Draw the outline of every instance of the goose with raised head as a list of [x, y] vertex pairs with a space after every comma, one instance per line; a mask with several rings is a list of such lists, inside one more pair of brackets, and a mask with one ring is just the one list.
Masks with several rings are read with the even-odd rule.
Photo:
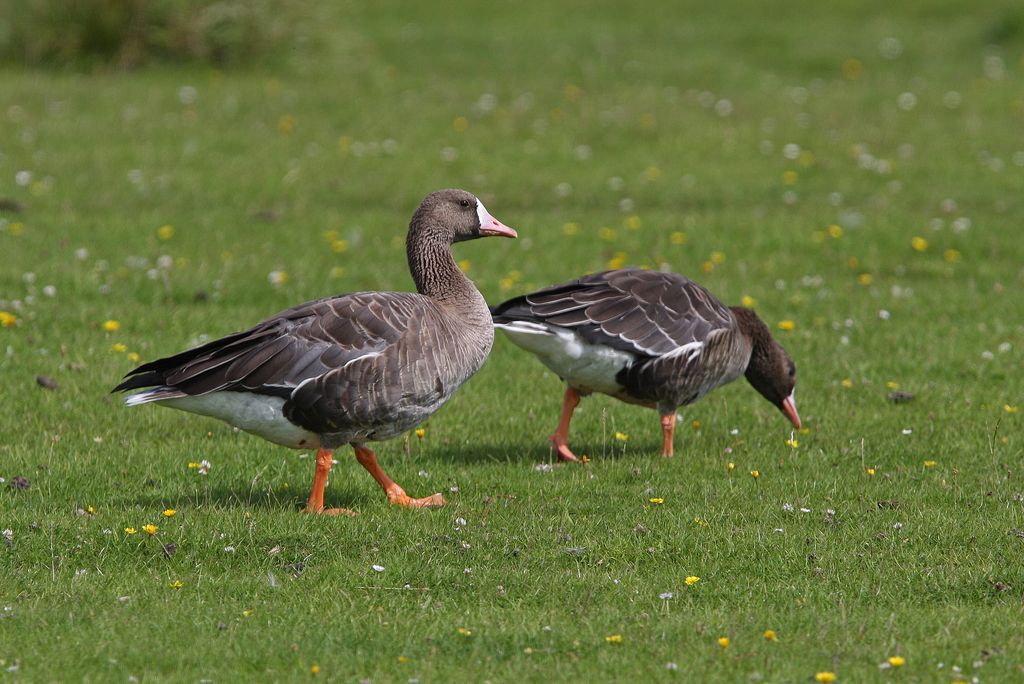
[[744, 375], [757, 391], [780, 410], [798, 430], [801, 425], [795, 402], [795, 364], [752, 309], [725, 306], [703, 287], [681, 275], [632, 268], [602, 272], [520, 296], [491, 308], [495, 326], [503, 330], [512, 342], [532, 353], [567, 383], [559, 425], [550, 439], [561, 461], [578, 460], [568, 445], [569, 424], [581, 397], [596, 391], [626, 402], [658, 409], [663, 436], [662, 456], [672, 456], [677, 408], [697, 401], [707, 393]]
[[324, 490], [333, 461], [333, 451], [349, 443], [359, 463], [375, 478], [392, 504], [409, 507], [440, 506], [445, 502], [440, 494], [413, 499], [383, 471], [367, 443], [392, 438], [416, 426], [442, 406], [462, 384], [482, 366], [493, 344], [493, 328], [485, 299], [456, 264], [451, 253], [452, 243], [488, 236], [518, 237], [515, 231], [495, 219], [473, 193], [449, 188], [428, 195], [413, 215], [407, 235], [407, 259], [418, 292], [360, 292], [315, 300], [278, 313], [253, 327], [136, 368], [112, 391], [144, 389], [125, 398], [129, 406], [154, 403], [221, 419], [238, 428], [285, 447], [317, 450], [314, 482], [305, 511], [329, 514], [353, 514], [345, 508], [324, 508]]

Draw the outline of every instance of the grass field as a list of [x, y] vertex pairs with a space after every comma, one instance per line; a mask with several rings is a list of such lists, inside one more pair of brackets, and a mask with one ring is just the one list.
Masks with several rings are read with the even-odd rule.
[[[26, 70], [7, 65], [0, 78], [0, 427], [0, 681], [574, 681], [807, 682], [833, 672], [839, 682], [1007, 682], [1024, 674], [1024, 413], [1024, 35], [1024, 14], [1014, 2], [792, 2], [770, 11], [758, 2], [616, 4], [525, 2], [505, 4], [346, 3], [295, 19], [316, 40], [272, 68], [229, 71], [164, 66], [127, 74]], [[402, 245], [410, 214], [426, 193], [450, 185], [474, 191], [521, 239], [460, 244], [455, 251], [490, 302], [618, 263], [669, 269], [692, 276], [730, 304], [749, 296], [798, 364], [798, 406], [806, 425], [793, 448], [786, 420], [741, 380], [683, 411], [674, 460], [661, 459], [657, 414], [599, 397], [583, 400], [570, 443], [591, 464], [545, 467], [563, 390], [557, 378], [499, 336], [488, 364], [415, 436], [378, 445], [382, 465], [413, 497], [444, 491], [448, 506], [430, 512], [393, 509], [347, 451], [340, 451], [326, 503], [359, 510], [352, 520], [299, 515], [312, 479], [313, 460], [206, 419], [151, 406], [127, 410], [108, 390], [136, 364], [245, 327], [287, 306], [336, 292], [412, 288]], [[894, 388], [917, 397], [906, 404], [886, 399]]]

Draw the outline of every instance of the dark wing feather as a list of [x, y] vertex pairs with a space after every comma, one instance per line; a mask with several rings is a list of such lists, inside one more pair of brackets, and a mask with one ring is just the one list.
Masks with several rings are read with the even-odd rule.
[[623, 351], [654, 357], [661, 356], [692, 342], [703, 341], [713, 331], [733, 326], [732, 313], [704, 288], [681, 275], [638, 269], [623, 269], [593, 274], [570, 282], [550, 287], [506, 301], [491, 310], [495, 323], [522, 321], [560, 326], [573, 330], [589, 343], [603, 345]]
[[378, 354], [397, 341], [408, 327], [411, 308], [406, 300], [416, 295], [371, 292], [353, 294], [313, 301], [284, 311], [245, 331], [232, 334], [190, 350], [145, 364], [132, 371], [114, 391], [156, 386], [168, 386], [192, 395], [222, 390], [245, 390], [279, 395], [288, 394], [303, 381], [320, 376], [368, 354]]

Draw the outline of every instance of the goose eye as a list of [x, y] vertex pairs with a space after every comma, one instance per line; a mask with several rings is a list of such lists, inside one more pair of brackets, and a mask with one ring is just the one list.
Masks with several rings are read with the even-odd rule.
[[459, 203], [461, 207], [465, 208], [469, 208], [471, 205], [470, 201], [466, 199], [462, 199]]

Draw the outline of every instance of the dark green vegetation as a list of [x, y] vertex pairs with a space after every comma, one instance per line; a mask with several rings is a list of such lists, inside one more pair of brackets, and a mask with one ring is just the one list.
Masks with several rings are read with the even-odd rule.
[[[5, 70], [0, 76], [0, 306], [11, 326], [0, 328], [0, 525], [12, 538], [0, 547], [0, 675], [32, 681], [308, 679], [395, 681], [655, 680], [804, 682], [831, 671], [842, 681], [1011, 681], [1024, 668], [1024, 512], [1022, 470], [1024, 271], [1024, 89], [1020, 11], [1012, 3], [791, 3], [767, 12], [759, 2], [624, 9], [614, 5], [529, 3], [486, 7], [385, 3], [320, 11], [314, 22], [322, 48], [267, 70], [151, 69], [121, 76]], [[340, 452], [326, 503], [360, 510], [355, 520], [300, 516], [312, 477], [313, 460], [191, 415], [150, 406], [128, 410], [105, 392], [134, 364], [240, 328], [292, 304], [339, 291], [411, 288], [402, 245], [409, 215], [426, 192], [449, 185], [469, 188], [522, 237], [458, 245], [457, 252], [490, 302], [617, 262], [669, 268], [695, 277], [730, 304], [749, 295], [784, 344], [799, 366], [798, 408], [808, 428], [793, 449], [786, 420], [740, 380], [685, 412], [673, 460], [661, 460], [657, 414], [598, 397], [585, 400], [573, 425], [572, 444], [591, 464], [543, 470], [562, 392], [558, 379], [500, 338], [486, 367], [427, 425], [424, 437], [379, 445], [381, 464], [415, 497], [443, 490], [450, 504], [439, 512], [393, 510], [348, 452]], [[890, 382], [916, 399], [890, 402]], [[36, 386], [39, 374], [57, 381], [56, 391]], [[901, 667], [878, 670], [892, 655], [906, 659]], [[210, 461], [208, 476], [188, 465]]]

